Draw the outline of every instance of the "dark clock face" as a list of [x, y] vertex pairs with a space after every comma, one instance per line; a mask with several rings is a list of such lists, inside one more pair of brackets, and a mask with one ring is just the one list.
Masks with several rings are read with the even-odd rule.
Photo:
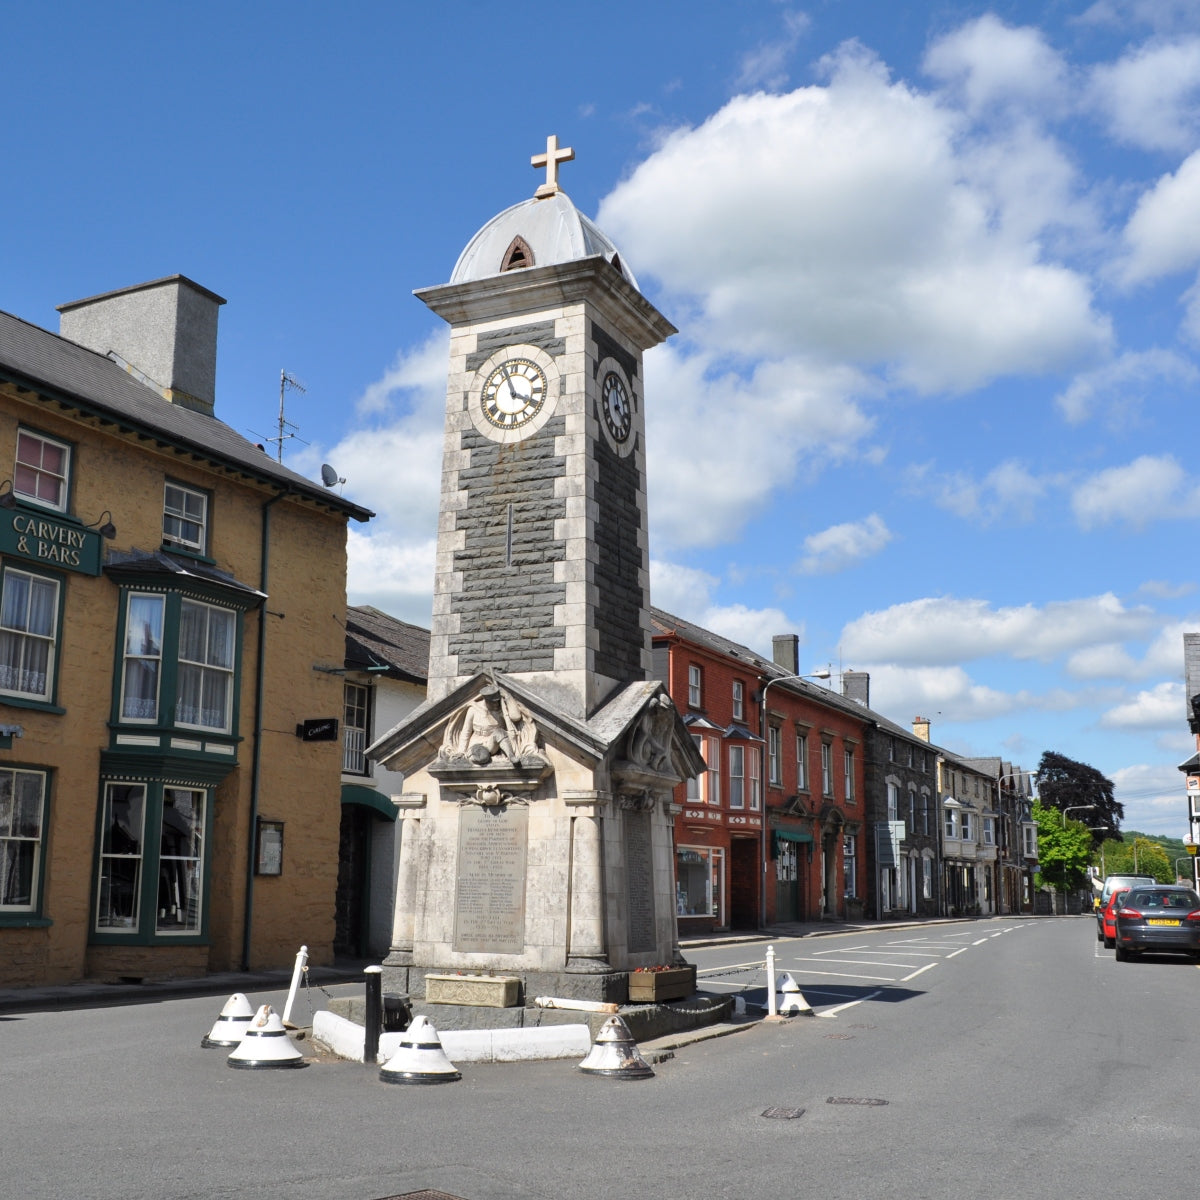
[[491, 424], [501, 429], [518, 428], [533, 419], [545, 404], [547, 393], [547, 378], [537, 364], [527, 358], [513, 358], [502, 363], [491, 372], [484, 383], [480, 399], [483, 414]]
[[624, 442], [630, 434], [632, 418], [631, 408], [627, 390], [621, 378], [613, 371], [606, 374], [602, 386], [602, 408], [605, 421], [610, 432], [616, 441]]

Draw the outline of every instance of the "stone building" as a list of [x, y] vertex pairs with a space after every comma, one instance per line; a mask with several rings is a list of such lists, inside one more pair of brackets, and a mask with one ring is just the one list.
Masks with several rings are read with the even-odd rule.
[[62, 306], [59, 335], [0, 313], [0, 508], [0, 976], [6, 985], [189, 975], [241, 967], [283, 967], [305, 943], [315, 963], [332, 958], [339, 818], [341, 679], [327, 670], [343, 664], [347, 524], [371, 513], [279, 464], [214, 415], [219, 297], [180, 275]]

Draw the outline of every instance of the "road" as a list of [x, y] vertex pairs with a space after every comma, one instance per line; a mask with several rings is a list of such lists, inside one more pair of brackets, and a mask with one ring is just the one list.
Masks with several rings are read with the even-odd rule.
[[[232, 1071], [221, 1052], [198, 1047], [221, 1004], [212, 997], [108, 1008], [0, 1017], [1, 1196], [30, 1200], [231, 1197], [370, 1200], [433, 1188], [467, 1200], [651, 1197], [865, 1198], [1180, 1195], [1192, 1190], [1196, 1157], [1190, 1022], [1200, 975], [1183, 959], [1118, 965], [1096, 942], [1091, 918], [990, 919], [775, 943], [781, 969], [790, 970], [818, 1013], [687, 1046], [645, 1082], [582, 1076], [570, 1062], [463, 1067], [463, 1081], [437, 1087], [386, 1086], [371, 1067], [321, 1059], [298, 1071]], [[751, 976], [726, 974], [734, 964], [761, 961], [766, 942], [699, 950], [691, 954], [712, 990], [746, 987]], [[804, 1109], [793, 1119], [763, 1116], [768, 1109]]]

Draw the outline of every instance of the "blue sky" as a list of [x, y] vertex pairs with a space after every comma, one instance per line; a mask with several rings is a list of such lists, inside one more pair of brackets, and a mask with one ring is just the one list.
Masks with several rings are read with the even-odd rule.
[[871, 671], [872, 705], [901, 723], [927, 715], [937, 742], [966, 755], [999, 754], [1031, 767], [1046, 748], [1092, 763], [1115, 780], [1131, 828], [1180, 835], [1187, 830], [1179, 763], [1193, 748], [1184, 720], [1182, 631], [1200, 628], [1194, 552], [1200, 496], [1193, 455], [1200, 354], [1200, 15], [1192, 0], [965, 4], [862, 0], [567, 4], [6, 4], [0, 11], [5, 67], [0, 309], [57, 329], [56, 304], [180, 271], [222, 295], [217, 414], [258, 441], [274, 433], [281, 369], [308, 389], [288, 394], [286, 461], [315, 478], [324, 460], [346, 477], [345, 493], [380, 514], [351, 538], [350, 599], [428, 623], [444, 394], [445, 328], [409, 293], [447, 280], [461, 247], [493, 213], [531, 195], [539, 177], [528, 164], [551, 132], [577, 152], [560, 181], [579, 208], [597, 219], [680, 334], [646, 362], [654, 603], [766, 651], [774, 632], [800, 633], [804, 666]]

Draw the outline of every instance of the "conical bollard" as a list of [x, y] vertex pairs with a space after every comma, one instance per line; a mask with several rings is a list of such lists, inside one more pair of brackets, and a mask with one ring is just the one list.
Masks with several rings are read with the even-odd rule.
[[254, 1011], [245, 995], [240, 993], [234, 993], [227, 1001], [210, 1031], [201, 1041], [201, 1046], [205, 1048], [233, 1048], [240, 1044], [244, 1034], [254, 1016]]
[[417, 1015], [402, 1037], [397, 1052], [380, 1068], [379, 1077], [382, 1082], [400, 1084], [434, 1084], [461, 1080], [461, 1074], [445, 1054], [437, 1030], [425, 1016]]
[[798, 985], [790, 973], [785, 973], [779, 978], [776, 1000], [777, 1013], [784, 1016], [803, 1015], [813, 1015], [813, 1010], [801, 992]]
[[654, 1072], [641, 1055], [637, 1045], [627, 1025], [620, 1016], [613, 1016], [606, 1020], [596, 1037], [591, 1050], [579, 1066], [581, 1072], [622, 1079], [641, 1079], [653, 1077]]
[[262, 1005], [250, 1024], [240, 1044], [230, 1055], [227, 1062], [230, 1067], [245, 1069], [271, 1069], [307, 1067], [307, 1061], [291, 1041], [280, 1016], [268, 1005]]

